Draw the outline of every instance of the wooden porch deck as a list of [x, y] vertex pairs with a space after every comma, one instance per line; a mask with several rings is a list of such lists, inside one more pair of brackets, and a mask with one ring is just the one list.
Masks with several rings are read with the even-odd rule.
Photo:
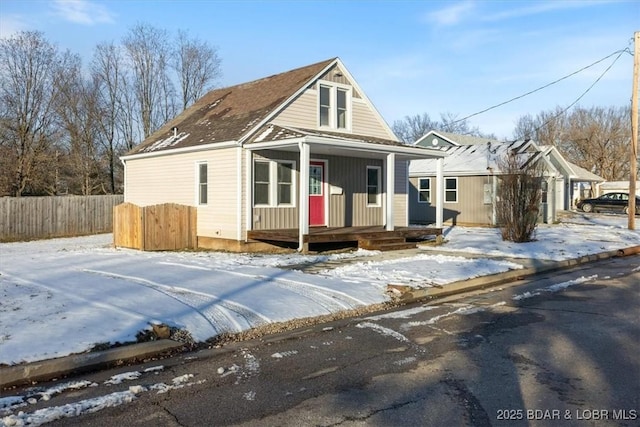
[[[410, 227], [397, 227], [392, 231], [388, 231], [382, 226], [365, 226], [361, 227], [311, 227], [309, 233], [303, 236], [304, 244], [327, 243], [339, 243], [358, 242], [358, 247], [368, 249], [389, 250], [415, 247], [415, 243], [408, 243], [405, 239], [418, 239], [428, 236], [442, 236], [442, 228]], [[248, 231], [248, 238], [256, 241], [299, 243], [299, 229], [273, 229], [271, 230], [254, 230]]]

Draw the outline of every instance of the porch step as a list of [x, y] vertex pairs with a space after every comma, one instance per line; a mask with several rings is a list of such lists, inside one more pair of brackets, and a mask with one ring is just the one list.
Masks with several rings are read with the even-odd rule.
[[358, 241], [358, 247], [363, 249], [374, 250], [386, 251], [408, 249], [416, 248], [416, 244], [407, 242], [406, 238], [400, 237], [379, 237], [377, 238], [362, 239]]

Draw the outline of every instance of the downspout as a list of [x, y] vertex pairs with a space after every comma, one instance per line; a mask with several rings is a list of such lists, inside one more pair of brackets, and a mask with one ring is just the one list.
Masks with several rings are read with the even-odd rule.
[[127, 203], [127, 190], [126, 192], [127, 184], [127, 173], [126, 160], [122, 158], [120, 158], [120, 160], [123, 165], [123, 197], [124, 195], [123, 201]]

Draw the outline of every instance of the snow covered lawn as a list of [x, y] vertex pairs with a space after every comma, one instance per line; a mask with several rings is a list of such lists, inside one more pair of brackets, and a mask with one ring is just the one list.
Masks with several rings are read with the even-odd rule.
[[[222, 334], [238, 332], [269, 323], [322, 315], [387, 301], [386, 285], [438, 286], [464, 279], [522, 268], [519, 264], [507, 260], [465, 257], [427, 252], [433, 250], [457, 251], [512, 258], [566, 259], [640, 244], [640, 233], [626, 230], [626, 217], [601, 216], [582, 223], [540, 227], [536, 242], [516, 245], [500, 241], [499, 230], [456, 227], [446, 231], [447, 243], [440, 247], [424, 247], [425, 251], [409, 257], [388, 259], [376, 252], [367, 251], [330, 255], [259, 255], [200, 252], [144, 252], [111, 248], [111, 234], [76, 238], [0, 244], [0, 364], [10, 365], [52, 358], [87, 351], [97, 344], [135, 341], [137, 333], [160, 323], [188, 331], [197, 342]], [[283, 267], [307, 263], [319, 263], [331, 260], [345, 260], [344, 265], [314, 275]]]

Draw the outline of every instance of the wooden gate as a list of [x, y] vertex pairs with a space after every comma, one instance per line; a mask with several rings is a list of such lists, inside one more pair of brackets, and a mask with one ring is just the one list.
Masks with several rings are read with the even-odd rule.
[[193, 249], [197, 248], [197, 208], [178, 204], [165, 204], [142, 207], [129, 203], [124, 203], [114, 208], [114, 246], [151, 251]]

